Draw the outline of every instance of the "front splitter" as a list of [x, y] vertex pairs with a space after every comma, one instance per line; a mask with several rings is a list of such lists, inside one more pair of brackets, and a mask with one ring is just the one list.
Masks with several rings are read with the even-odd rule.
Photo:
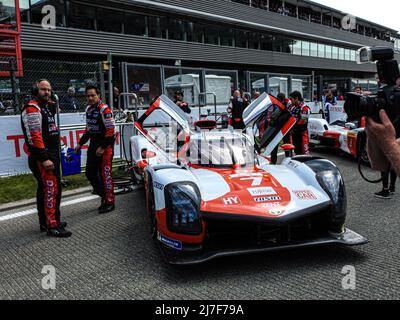
[[343, 234], [329, 234], [328, 236], [285, 245], [278, 245], [274, 246], [243, 249], [224, 249], [218, 250], [216, 249], [204, 252], [187, 254], [186, 253], [168, 249], [161, 244], [161, 250], [163, 253], [165, 258], [169, 264], [178, 265], [191, 265], [202, 264], [214, 259], [223, 257], [270, 252], [289, 250], [299, 248], [313, 247], [325, 245], [336, 244], [347, 246], [354, 246], [366, 244], [369, 242], [366, 238], [347, 228]]

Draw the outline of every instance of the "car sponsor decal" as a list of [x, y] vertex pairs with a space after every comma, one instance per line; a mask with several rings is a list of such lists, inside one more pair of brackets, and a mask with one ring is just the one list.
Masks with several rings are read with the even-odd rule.
[[153, 182], [154, 188], [158, 189], [162, 191], [164, 190], [164, 185], [155, 181]]
[[256, 188], [249, 188], [248, 190], [250, 194], [254, 197], [261, 196], [266, 196], [275, 195], [278, 193], [271, 187], [260, 187]]
[[223, 196], [222, 201], [226, 206], [237, 205], [242, 205], [242, 203], [239, 197], [237, 196], [233, 196], [229, 197], [224, 197]]
[[293, 191], [294, 195], [300, 200], [316, 200], [318, 199], [316, 195], [310, 190], [296, 190], [298, 191]]
[[284, 214], [285, 210], [281, 208], [277, 208], [269, 210], [269, 212], [270, 214], [275, 216], [279, 216], [283, 214]]
[[281, 197], [277, 196], [273, 196], [269, 197], [262, 197], [254, 198], [255, 202], [261, 202], [276, 201], [280, 201], [281, 199]]
[[267, 203], [263, 203], [262, 202], [261, 207], [266, 208], [277, 207], [282, 205], [282, 203], [280, 202], [269, 202]]
[[183, 247], [182, 242], [174, 240], [167, 238], [160, 234], [158, 234], [158, 240], [167, 246], [180, 251], [184, 248]]

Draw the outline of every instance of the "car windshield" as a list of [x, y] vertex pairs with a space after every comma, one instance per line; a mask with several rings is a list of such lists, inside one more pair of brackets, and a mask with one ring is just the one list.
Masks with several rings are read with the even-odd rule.
[[255, 160], [254, 153], [254, 148], [246, 136], [232, 133], [230, 132], [202, 132], [204, 133], [194, 135], [191, 140], [187, 154], [188, 161], [194, 165], [217, 167], [231, 167], [234, 165], [238, 165], [242, 167], [254, 165]]

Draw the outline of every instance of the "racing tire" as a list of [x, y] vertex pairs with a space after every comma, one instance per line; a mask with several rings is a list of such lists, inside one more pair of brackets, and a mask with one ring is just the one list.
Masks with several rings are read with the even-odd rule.
[[151, 236], [153, 240], [156, 240], [158, 235], [157, 223], [156, 219], [155, 200], [154, 194], [153, 183], [151, 178], [149, 175], [147, 182], [146, 192], [146, 196], [147, 210], [150, 221], [150, 230]]

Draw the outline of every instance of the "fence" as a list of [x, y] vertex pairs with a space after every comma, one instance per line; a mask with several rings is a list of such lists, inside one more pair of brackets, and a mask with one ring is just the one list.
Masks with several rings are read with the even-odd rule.
[[38, 79], [48, 79], [51, 83], [54, 91], [59, 96], [60, 102], [60, 107], [62, 112], [80, 112], [84, 111], [86, 106], [85, 87], [90, 84], [98, 87], [104, 95], [104, 83], [101, 62], [76, 62], [26, 58], [23, 59], [24, 77], [17, 78], [13, 86], [12, 78], [0, 78], [0, 115], [7, 115], [18, 114], [23, 103], [30, 98], [32, 86]]

